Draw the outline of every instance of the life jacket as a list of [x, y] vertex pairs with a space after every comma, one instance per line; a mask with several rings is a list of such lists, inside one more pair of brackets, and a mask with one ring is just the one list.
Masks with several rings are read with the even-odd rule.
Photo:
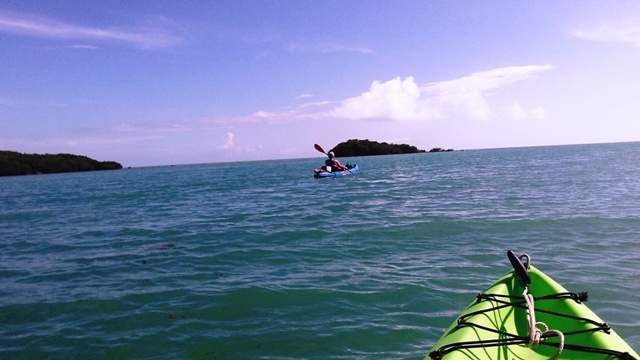
[[330, 172], [343, 171], [347, 168], [346, 167], [340, 166], [338, 165], [336, 160], [334, 159], [328, 158], [330, 159], [325, 160], [325, 166], [327, 169], [331, 168]]

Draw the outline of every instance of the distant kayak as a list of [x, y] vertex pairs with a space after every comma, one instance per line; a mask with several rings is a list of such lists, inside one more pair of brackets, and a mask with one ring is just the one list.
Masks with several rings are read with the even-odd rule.
[[360, 167], [356, 164], [346, 164], [347, 170], [334, 172], [328, 171], [324, 165], [322, 169], [314, 169], [314, 178], [337, 177], [351, 175], [357, 173]]
[[425, 360], [476, 359], [506, 360], [519, 359], [604, 359], [640, 360], [638, 354], [604, 322], [583, 303], [587, 300], [587, 293], [571, 293], [542, 272], [529, 264], [529, 258], [525, 253], [518, 258], [510, 251], [509, 257], [514, 269], [477, 296], [476, 300], [464, 310], [434, 346]]

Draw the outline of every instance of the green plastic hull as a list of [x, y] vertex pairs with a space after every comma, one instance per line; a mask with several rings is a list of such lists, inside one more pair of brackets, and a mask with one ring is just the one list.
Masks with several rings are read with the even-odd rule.
[[[498, 360], [527, 359], [531, 360], [552, 358], [557, 352], [559, 340], [558, 336], [551, 336], [531, 348], [528, 343], [528, 323], [523, 293], [524, 288], [513, 270], [486, 290], [483, 294], [497, 294], [513, 296], [511, 299], [498, 297], [480, 301], [475, 301], [466, 309], [437, 342], [425, 359], [485, 359]], [[596, 329], [604, 322], [582, 302], [569, 298], [546, 300], [543, 296], [568, 292], [564, 288], [532, 265], [528, 272], [531, 279], [529, 290], [535, 300], [534, 304], [536, 321], [545, 323], [549, 329], [560, 330], [564, 335], [564, 348], [557, 359], [640, 359], [637, 353], [618, 335], [612, 330], [607, 331]], [[479, 313], [465, 317], [477, 311], [502, 306], [502, 308]], [[466, 324], [458, 327], [458, 321], [461, 317], [466, 318]], [[579, 318], [579, 319], [544, 312], [549, 311]], [[596, 352], [586, 351], [582, 347], [594, 348]], [[503, 301], [509, 303], [516, 303], [516, 306], [504, 305]], [[526, 343], [516, 343], [524, 337]], [[613, 356], [607, 352], [619, 353]], [[478, 347], [466, 348], [470, 345]], [[499, 330], [498, 333], [489, 329]], [[512, 341], [516, 344], [506, 344]], [[537, 327], [543, 331], [544, 327]]]

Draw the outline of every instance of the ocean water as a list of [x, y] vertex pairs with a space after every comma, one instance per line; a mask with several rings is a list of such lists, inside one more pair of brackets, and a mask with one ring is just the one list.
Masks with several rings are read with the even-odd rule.
[[116, 171], [0, 178], [0, 359], [421, 359], [463, 308], [482, 290], [511, 269], [505, 252], [529, 253], [533, 264], [572, 291], [589, 291], [589, 306], [638, 351], [640, 345], [640, 142], [487, 150], [339, 159], [360, 164], [361, 172], [338, 179], [312, 179], [312, 168], [320, 166], [324, 158], [128, 169]]

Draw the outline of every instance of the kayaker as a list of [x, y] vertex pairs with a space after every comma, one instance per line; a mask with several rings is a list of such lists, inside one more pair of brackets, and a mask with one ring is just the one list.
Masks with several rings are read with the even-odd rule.
[[343, 171], [348, 169], [340, 163], [340, 161], [335, 158], [335, 154], [331, 151], [327, 154], [329, 158], [325, 161], [325, 166], [329, 167], [330, 166], [332, 171]]

